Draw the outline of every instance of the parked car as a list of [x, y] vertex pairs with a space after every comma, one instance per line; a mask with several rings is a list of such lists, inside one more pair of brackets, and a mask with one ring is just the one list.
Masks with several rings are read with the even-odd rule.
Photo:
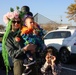
[[47, 49], [52, 48], [58, 52], [60, 56], [60, 59], [62, 63], [66, 63], [70, 62], [71, 58], [72, 55], [76, 55], [76, 30], [73, 26], [73, 28], [69, 26], [70, 27], [61, 27], [55, 30], [49, 31], [44, 37], [44, 42], [47, 48]]
[[[0, 68], [4, 68], [4, 66], [5, 68], [3, 59], [2, 54], [2, 38], [5, 32], [0, 32]], [[13, 65], [11, 58], [9, 57], [10, 66], [12, 67]]]

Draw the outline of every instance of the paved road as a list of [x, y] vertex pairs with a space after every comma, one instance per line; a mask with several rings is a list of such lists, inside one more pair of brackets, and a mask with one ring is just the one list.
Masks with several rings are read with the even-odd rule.
[[[65, 67], [63, 67], [61, 74], [62, 75], [76, 75], [76, 70], [67, 68]], [[6, 75], [6, 74], [5, 70], [0, 70], [0, 75]], [[13, 75], [13, 72], [11, 71], [10, 70], [9, 75]]]
[[[76, 61], [72, 61], [72, 62], [73, 63], [69, 64], [64, 65], [66, 64], [62, 64], [62, 68], [61, 75], [76, 75]], [[1, 70], [0, 68], [0, 75], [6, 75], [6, 74], [5, 70]], [[13, 75], [13, 72], [11, 71], [10, 70], [9, 75]]]
[[76, 71], [66, 70], [67, 69], [62, 69], [61, 75], [76, 75]]
[[61, 75], [76, 75], [76, 58], [74, 59], [72, 59], [70, 64], [62, 64], [62, 70]]
[[[69, 71], [71, 70], [62, 69], [61, 75], [76, 75], [76, 71]], [[6, 75], [6, 72], [4, 70], [0, 70], [0, 75]], [[9, 75], [13, 75], [13, 73], [11, 72], [9, 72]]]
[[[6, 74], [5, 70], [1, 70], [0, 68], [0, 75], [6, 75]], [[11, 71], [7, 74], [12, 75], [13, 75], [13, 72]]]

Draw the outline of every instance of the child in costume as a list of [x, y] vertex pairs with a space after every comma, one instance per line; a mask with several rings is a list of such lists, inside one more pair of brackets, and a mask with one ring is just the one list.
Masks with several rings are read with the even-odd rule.
[[[22, 27], [22, 29], [21, 29], [21, 35], [22, 35], [22, 37], [24, 39], [25, 42], [24, 42], [24, 45], [30, 44], [29, 43], [31, 43], [37, 45], [36, 50], [35, 52], [38, 52], [43, 49], [43, 40], [42, 40], [42, 35], [43, 35], [42, 30], [40, 27], [37, 23], [35, 23], [33, 17], [29, 16], [26, 17], [24, 22], [25, 22], [25, 26]], [[33, 54], [34, 52], [27, 51], [26, 58], [27, 58], [27, 60], [24, 60], [24, 66], [29, 66], [33, 64], [36, 62], [34, 56], [33, 56], [34, 54]], [[27, 61], [27, 63], [25, 63], [25, 61]], [[26, 70], [25, 71], [24, 74], [25, 74]], [[28, 69], [27, 69], [28, 70]]]
[[59, 63], [56, 64], [56, 60], [57, 60], [56, 56], [54, 54], [52, 49], [49, 49], [46, 54], [45, 58], [45, 62], [43, 66], [41, 67], [41, 71], [43, 75], [60, 75], [61, 69], [61, 64]]
[[25, 27], [24, 25], [21, 31], [21, 34], [23, 38], [25, 41], [24, 45], [26, 45], [30, 43], [37, 45], [37, 50], [43, 50], [38, 48], [42, 48], [43, 41], [42, 40], [42, 33], [40, 27], [36, 22], [35, 24], [33, 17], [29, 16], [25, 18]]
[[[8, 75], [8, 71], [10, 68], [10, 64], [8, 60], [9, 55], [10, 56], [13, 62], [13, 67], [14, 75], [22, 75], [23, 71], [23, 62], [25, 58], [26, 51], [29, 50], [35, 50], [35, 45], [31, 44], [29, 44], [25, 46], [24, 46], [23, 42], [24, 43], [23, 39], [21, 37], [17, 39], [16, 37], [17, 37], [19, 33], [19, 29], [20, 31], [22, 27], [22, 13], [18, 10], [14, 11], [14, 10], [10, 12], [9, 12], [6, 14], [5, 14], [3, 18], [4, 18], [4, 20], [7, 25], [6, 31], [3, 37], [2, 42], [2, 54], [6, 68], [7, 75]], [[32, 74], [35, 75], [36, 75], [36, 73]], [[34, 66], [33, 68], [35, 69]], [[18, 41], [20, 42], [17, 42]]]

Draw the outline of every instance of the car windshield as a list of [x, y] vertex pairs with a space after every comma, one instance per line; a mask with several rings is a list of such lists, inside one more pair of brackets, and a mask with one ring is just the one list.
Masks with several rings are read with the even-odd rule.
[[71, 33], [68, 31], [57, 31], [55, 32], [51, 32], [44, 37], [44, 39], [48, 39], [61, 38], [66, 38], [71, 36]]

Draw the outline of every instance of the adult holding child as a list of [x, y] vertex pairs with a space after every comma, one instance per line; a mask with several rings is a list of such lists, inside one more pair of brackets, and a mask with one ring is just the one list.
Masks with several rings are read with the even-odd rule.
[[[30, 50], [31, 51], [35, 50], [36, 46], [33, 44], [29, 44], [25, 46], [24, 46], [23, 42], [24, 43], [23, 39], [22, 38], [19, 34], [20, 34], [20, 30], [22, 27], [22, 16], [24, 15], [20, 15], [23, 13], [21, 11], [20, 13], [18, 6], [16, 11], [12, 9], [10, 13], [9, 11], [5, 16], [4, 14], [4, 21], [7, 25], [6, 31], [3, 37], [2, 44], [2, 53], [3, 57], [7, 72], [8, 72], [9, 65], [8, 58], [8, 54], [10, 56], [12, 60], [14, 65], [14, 70], [13, 68], [14, 74], [15, 75], [22, 75], [23, 69], [23, 62], [25, 58], [26, 51]], [[19, 35], [20, 39], [16, 39], [19, 41], [16, 41], [15, 37], [16, 38], [17, 35], [18, 37]]]

